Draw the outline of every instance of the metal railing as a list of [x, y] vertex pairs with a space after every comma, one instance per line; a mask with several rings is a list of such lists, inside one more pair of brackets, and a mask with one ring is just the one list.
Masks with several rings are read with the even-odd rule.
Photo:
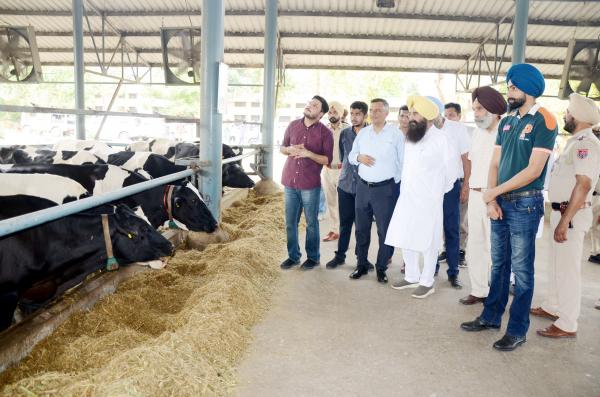
[[167, 184], [174, 181], [186, 178], [200, 171], [199, 167], [182, 171], [126, 187], [116, 191], [86, 198], [80, 200], [41, 210], [0, 221], [0, 237], [4, 236], [60, 218], [70, 215], [138, 193], [149, 189]]

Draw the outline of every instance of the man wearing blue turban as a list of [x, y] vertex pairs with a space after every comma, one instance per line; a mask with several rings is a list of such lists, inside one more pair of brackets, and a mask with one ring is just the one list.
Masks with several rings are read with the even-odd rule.
[[558, 131], [556, 119], [550, 112], [536, 103], [536, 98], [542, 95], [545, 87], [543, 76], [537, 68], [528, 64], [515, 64], [507, 72], [509, 115], [499, 122], [495, 146], [489, 172], [488, 187], [483, 196], [491, 222], [491, 248], [492, 264], [490, 290], [484, 304], [484, 310], [475, 320], [461, 324], [462, 329], [468, 331], [480, 331], [500, 328], [501, 320], [508, 300], [511, 266], [516, 280], [514, 297], [510, 309], [510, 315], [505, 335], [492, 345], [496, 350], [512, 351], [525, 342], [529, 324], [529, 314], [533, 294], [534, 280], [535, 240], [539, 224], [544, 212], [544, 200], [542, 194], [548, 159], [552, 152]]

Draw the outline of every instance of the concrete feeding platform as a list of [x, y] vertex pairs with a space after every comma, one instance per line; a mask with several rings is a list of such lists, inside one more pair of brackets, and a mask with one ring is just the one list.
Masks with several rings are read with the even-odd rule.
[[[237, 396], [462, 396], [600, 396], [600, 311], [593, 308], [600, 295], [600, 266], [587, 262], [589, 243], [586, 239], [582, 267], [583, 287], [582, 308], [577, 339], [551, 340], [537, 336], [535, 330], [549, 325], [551, 321], [532, 317], [527, 343], [514, 352], [506, 353], [495, 351], [491, 345], [503, 335], [509, 314], [504, 315], [502, 330], [468, 333], [460, 330], [459, 323], [474, 319], [482, 311], [482, 305], [465, 306], [458, 303], [458, 299], [470, 293], [468, 269], [461, 269], [462, 290], [452, 290], [445, 278], [445, 262], [436, 281], [436, 293], [424, 300], [413, 299], [408, 291], [397, 291], [377, 283], [374, 273], [361, 280], [350, 280], [348, 276], [355, 266], [354, 254], [350, 255], [346, 264], [334, 270], [326, 270], [324, 264], [333, 257], [338, 243], [321, 243], [321, 267], [305, 272], [295, 269], [283, 273], [266, 319], [254, 329], [255, 340], [239, 368]], [[537, 243], [536, 264], [536, 283], [533, 304], [538, 306], [544, 298], [548, 281], [547, 271], [551, 233], [547, 222], [544, 235]], [[391, 282], [400, 278], [401, 254], [397, 249], [388, 276]], [[375, 259], [377, 236], [373, 225], [370, 259]], [[321, 221], [321, 236], [329, 231], [325, 223]], [[348, 252], [354, 253], [354, 237]]]

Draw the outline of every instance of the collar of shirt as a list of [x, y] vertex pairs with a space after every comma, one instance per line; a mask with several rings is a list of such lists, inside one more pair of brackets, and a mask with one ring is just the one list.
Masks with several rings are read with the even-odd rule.
[[[533, 116], [537, 113], [541, 106], [540, 104], [536, 103], [535, 103], [527, 113], [525, 116], [529, 115]], [[509, 116], [513, 116], [518, 118], [521, 119], [522, 117], [519, 112], [519, 109], [515, 109], [512, 113], [509, 114]]]

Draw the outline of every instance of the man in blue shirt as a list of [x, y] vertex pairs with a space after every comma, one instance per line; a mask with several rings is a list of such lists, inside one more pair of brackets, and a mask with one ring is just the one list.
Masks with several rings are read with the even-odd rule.
[[356, 239], [358, 260], [356, 269], [349, 277], [353, 279], [358, 279], [368, 273], [368, 262], [367, 258], [369, 246], [372, 221], [374, 216], [376, 221], [379, 244], [376, 265], [378, 283], [387, 283], [388, 279], [386, 273], [388, 261], [393, 254], [394, 248], [385, 244], [385, 239], [388, 227], [399, 193], [399, 187], [403, 161], [404, 149], [404, 137], [397, 127], [385, 122], [389, 112], [389, 104], [385, 99], [377, 98], [371, 101], [370, 113], [372, 124], [364, 128], [354, 141], [349, 157], [349, 163], [358, 166], [358, 178], [355, 203], [356, 219]]
[[[338, 243], [338, 248], [333, 259], [326, 264], [327, 269], [332, 269], [345, 263], [346, 254], [349, 244], [352, 229], [355, 219], [355, 208], [356, 186], [359, 179], [358, 172], [358, 166], [350, 164], [348, 156], [352, 149], [353, 144], [357, 135], [366, 127], [366, 119], [368, 111], [368, 106], [365, 102], [357, 101], [352, 103], [350, 107], [351, 127], [345, 128], [340, 135], [339, 149], [342, 166], [337, 191], [340, 227], [340, 233]], [[370, 270], [373, 265], [369, 265]]]

